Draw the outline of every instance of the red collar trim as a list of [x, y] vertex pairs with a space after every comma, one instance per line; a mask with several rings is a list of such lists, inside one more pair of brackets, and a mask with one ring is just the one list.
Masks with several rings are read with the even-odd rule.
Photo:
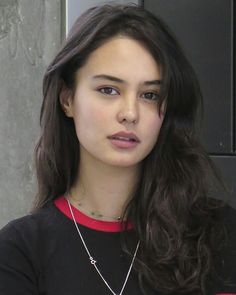
[[[76, 222], [91, 229], [107, 232], [121, 232], [125, 226], [125, 222], [119, 221], [111, 221], [113, 222], [106, 221], [102, 221], [94, 219], [86, 215], [80, 211], [75, 207], [71, 205], [74, 215]], [[54, 201], [55, 206], [65, 215], [72, 220], [73, 220], [71, 215], [67, 201], [63, 195], [55, 200]], [[131, 223], [132, 222], [127, 222], [127, 229], [132, 229], [133, 227]]]

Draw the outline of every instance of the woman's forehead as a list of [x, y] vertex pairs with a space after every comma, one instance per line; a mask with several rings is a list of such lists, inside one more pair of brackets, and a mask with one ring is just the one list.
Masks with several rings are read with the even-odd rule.
[[130, 77], [147, 81], [157, 80], [161, 80], [161, 71], [160, 67], [149, 51], [139, 42], [133, 39], [126, 37], [117, 37], [109, 40], [103, 44], [91, 53], [83, 67], [78, 71], [78, 75], [85, 75], [94, 76], [103, 75], [103, 76], [107, 75], [116, 77], [122, 80], [126, 80]]

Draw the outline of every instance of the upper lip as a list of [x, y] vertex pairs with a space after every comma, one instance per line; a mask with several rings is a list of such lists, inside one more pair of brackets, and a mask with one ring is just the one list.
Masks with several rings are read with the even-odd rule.
[[108, 136], [108, 138], [121, 137], [123, 137], [131, 139], [137, 141], [135, 142], [140, 142], [139, 138], [134, 134], [135, 133], [121, 131], [121, 132], [116, 133], [110, 136]]

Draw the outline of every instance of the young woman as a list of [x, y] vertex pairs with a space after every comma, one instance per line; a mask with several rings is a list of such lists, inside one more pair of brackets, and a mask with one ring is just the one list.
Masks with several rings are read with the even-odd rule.
[[121, 295], [162, 294], [236, 294], [236, 280], [235, 261], [236, 253], [235, 210], [208, 196], [215, 179], [213, 165], [197, 139], [195, 128], [197, 115], [201, 105], [201, 94], [196, 77], [173, 35], [163, 22], [148, 12], [134, 5], [104, 5], [89, 9], [76, 21], [62, 48], [46, 71], [43, 87], [44, 97], [41, 112], [41, 135], [36, 148], [36, 164], [38, 180], [38, 192], [34, 210], [32, 214], [11, 222], [0, 231], [0, 295], [32, 295], [117, 294]]

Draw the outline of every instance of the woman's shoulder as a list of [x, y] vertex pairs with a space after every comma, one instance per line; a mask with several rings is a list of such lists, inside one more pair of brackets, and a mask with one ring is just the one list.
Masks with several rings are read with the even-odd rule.
[[26, 237], [27, 239], [35, 237], [42, 231], [49, 230], [57, 225], [59, 216], [57, 211], [52, 201], [48, 203], [48, 204], [34, 212], [13, 220], [7, 223], [0, 231], [0, 242], [4, 239], [13, 239], [22, 238]]
[[56, 245], [59, 235], [52, 239], [52, 235], [56, 234], [58, 225], [62, 217], [57, 211], [52, 202], [33, 213], [16, 219], [11, 221], [0, 230], [0, 289], [4, 290], [4, 294], [13, 294], [17, 293], [19, 287], [26, 294], [31, 290], [30, 294], [38, 294], [37, 287], [38, 282], [42, 269], [42, 265], [49, 260], [50, 254], [54, 252], [55, 247], [49, 247], [55, 244]]

